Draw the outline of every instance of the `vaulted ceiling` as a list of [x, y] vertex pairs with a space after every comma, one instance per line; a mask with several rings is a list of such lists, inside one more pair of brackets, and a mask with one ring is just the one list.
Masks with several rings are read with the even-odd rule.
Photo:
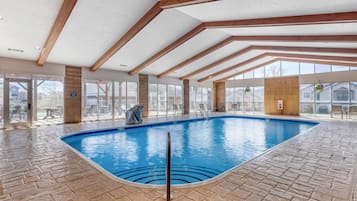
[[[328, 1], [324, 0], [249, 0], [221, 0], [217, 1], [201, 0], [162, 0], [161, 3], [155, 0], [106, 0], [104, 4], [103, 0], [0, 0], [0, 56], [14, 58], [55, 63], [86, 67], [94, 69], [110, 69], [127, 72], [131, 74], [142, 73], [203, 81], [215, 81], [270, 61], [284, 54], [296, 55], [291, 57], [310, 59], [305, 55], [330, 56], [330, 60], [326, 57], [318, 57], [322, 61], [333, 61], [357, 63], [357, 0]], [[9, 48], [23, 51], [9, 51]], [[176, 2], [185, 2], [177, 6]], [[52, 48], [49, 42], [53, 41]]]

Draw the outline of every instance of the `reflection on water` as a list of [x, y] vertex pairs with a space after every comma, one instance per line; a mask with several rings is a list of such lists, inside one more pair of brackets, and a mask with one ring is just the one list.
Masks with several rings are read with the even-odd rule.
[[223, 118], [215, 118], [207, 120], [200, 120], [153, 126], [127, 129], [122, 131], [112, 131], [69, 137], [65, 139], [66, 142], [92, 160], [107, 170], [113, 173], [135, 168], [151, 166], [160, 167], [165, 165], [166, 159], [166, 142], [167, 132], [171, 132], [172, 144], [172, 160], [173, 166], [186, 165], [201, 167], [207, 167], [222, 172], [235, 166], [240, 163], [249, 159], [315, 125], [316, 124], [290, 121], [285, 121], [273, 120], [267, 121], [260, 119], [240, 118], [227, 117]]

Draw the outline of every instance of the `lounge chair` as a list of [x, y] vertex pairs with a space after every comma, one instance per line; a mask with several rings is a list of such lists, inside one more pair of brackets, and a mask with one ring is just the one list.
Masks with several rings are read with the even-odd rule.
[[341, 114], [341, 119], [343, 119], [343, 113], [344, 113], [342, 105], [332, 105], [331, 111], [330, 115], [332, 119], [333, 118], [333, 114]]
[[238, 109], [238, 104], [234, 103], [231, 105], [231, 108], [235, 113]]
[[350, 106], [349, 109], [348, 113], [349, 111], [349, 117], [351, 120], [351, 114], [357, 114], [357, 107], [355, 104], [354, 106]]

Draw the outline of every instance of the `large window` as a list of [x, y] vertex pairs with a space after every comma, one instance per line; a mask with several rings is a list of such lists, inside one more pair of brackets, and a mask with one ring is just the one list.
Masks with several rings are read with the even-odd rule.
[[253, 90], [253, 102], [254, 106], [253, 111], [258, 112], [264, 112], [264, 87], [254, 87]]
[[244, 87], [226, 88], [226, 110], [229, 111], [246, 111], [259, 112], [263, 112], [264, 110], [264, 87], [260, 86], [258, 87], [248, 87]]
[[282, 76], [297, 75], [299, 74], [299, 63], [295, 62], [290, 62], [282, 61], [281, 64], [281, 74]]
[[264, 78], [265, 76], [265, 68], [263, 67], [261, 67], [254, 70], [254, 78]]
[[334, 83], [322, 83], [323, 87], [323, 91], [315, 91], [315, 84], [304, 84], [300, 85], [300, 109], [302, 114], [314, 114], [318, 116], [323, 116], [330, 117], [332, 105], [341, 106], [344, 113], [348, 113], [349, 107], [357, 104], [356, 96], [357, 88], [357, 82], [336, 82]]
[[330, 114], [331, 108], [331, 84], [329, 83], [323, 83], [324, 88], [323, 91], [316, 91], [315, 94], [316, 105], [315, 109], [315, 113], [318, 114], [323, 115]]
[[281, 69], [280, 62], [277, 62], [270, 64], [265, 67], [265, 77], [277, 77], [281, 75]]
[[2, 75], [0, 75], [0, 128], [3, 128], [4, 124], [4, 107], [3, 109], [4, 103], [4, 79]]
[[315, 72], [314, 69], [314, 64], [310, 63], [300, 63], [300, 74], [313, 74]]
[[235, 76], [228, 80], [251, 79], [256, 78], [277, 77], [284, 76], [299, 75], [308, 74], [333, 72], [342, 71], [356, 70], [357, 68], [356, 66], [341, 66], [322, 64], [307, 63], [303, 63], [287, 61], [281, 60], [283, 61], [278, 61], [243, 73]]
[[357, 107], [357, 82], [351, 82], [350, 85], [350, 97], [351, 103], [352, 105], [356, 105]]
[[335, 105], [342, 105], [345, 112], [346, 111], [348, 110], [350, 100], [349, 95], [349, 83], [347, 82], [343, 82], [341, 83], [332, 83], [332, 104]]
[[314, 112], [314, 84], [303, 84], [301, 85], [300, 86], [300, 113], [307, 114], [313, 114]]
[[197, 112], [200, 110], [199, 105], [203, 103], [207, 110], [212, 110], [211, 101], [212, 99], [211, 88], [204, 87], [200, 87], [192, 86], [194, 87], [190, 87], [190, 112]]
[[166, 104], [167, 106], [166, 101], [167, 101], [166, 98], [167, 92], [166, 94], [167, 90], [166, 92], [167, 89], [167, 85], [161, 84], [159, 84], [158, 87], [158, 115], [166, 115]]
[[321, 64], [315, 64], [315, 73], [324, 73], [331, 72], [331, 65]]
[[[126, 92], [125, 96], [126, 102], [126, 108], [125, 112], [131, 108], [138, 104], [138, 87], [136, 82], [126, 82]], [[124, 99], [124, 96], [123, 97]]]
[[245, 91], [248, 89], [245, 89], [243, 99], [243, 105], [244, 111], [254, 111], [252, 110], [253, 102], [253, 90], [251, 87], [249, 91]]
[[64, 89], [63, 78], [35, 78], [33, 84], [34, 82], [34, 111], [33, 118], [36, 125], [56, 123], [63, 123], [64, 99], [63, 95], [64, 93]]
[[178, 114], [176, 113], [182, 112], [182, 86], [178, 85], [155, 84], [154, 84], [149, 84], [149, 115], [152, 116], [161, 115], [159, 116]]
[[132, 107], [137, 104], [137, 82], [129, 82], [107, 81], [94, 81], [86, 80], [83, 87], [84, 89], [82, 116], [84, 121], [93, 120], [100, 120], [120, 118], [125, 116], [125, 112]]

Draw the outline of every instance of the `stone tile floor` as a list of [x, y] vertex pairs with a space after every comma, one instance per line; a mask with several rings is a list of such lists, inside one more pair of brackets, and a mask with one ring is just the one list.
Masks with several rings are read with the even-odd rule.
[[[173, 200], [184, 201], [198, 200], [202, 201], [259, 200], [271, 201], [288, 200], [295, 201], [302, 200], [341, 201], [346, 200], [357, 201], [357, 122], [331, 121], [325, 121], [318, 126], [306, 133], [300, 135], [246, 163], [237, 167], [232, 171], [212, 182], [204, 185], [173, 189]], [[20, 130], [0, 131], [0, 200], [53, 201], [107, 201], [120, 200], [127, 201], [164, 200], [165, 189], [133, 186], [113, 180], [93, 167], [63, 144], [58, 137], [71, 132], [89, 129], [112, 127], [123, 125], [124, 121], [107, 121], [70, 125], [62, 125]], [[148, 122], [165, 120], [166, 118], [149, 119]]]

